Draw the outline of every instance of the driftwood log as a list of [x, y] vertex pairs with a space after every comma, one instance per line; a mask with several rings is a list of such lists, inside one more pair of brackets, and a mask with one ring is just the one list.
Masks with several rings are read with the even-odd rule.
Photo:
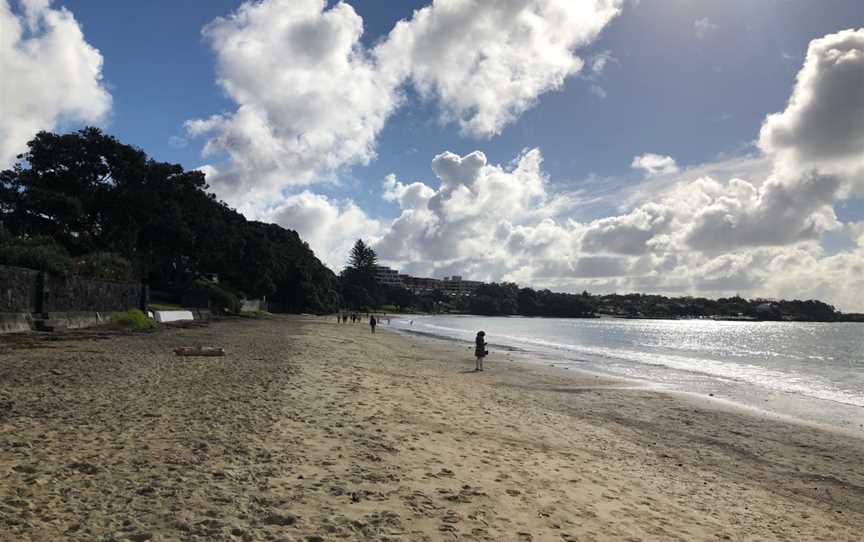
[[179, 347], [174, 350], [176, 355], [181, 356], [201, 356], [216, 357], [225, 355], [225, 350], [222, 348], [199, 346], [201, 347]]

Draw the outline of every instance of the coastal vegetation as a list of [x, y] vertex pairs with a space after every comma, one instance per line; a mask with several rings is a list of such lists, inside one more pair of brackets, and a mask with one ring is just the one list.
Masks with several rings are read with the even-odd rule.
[[348, 308], [363, 310], [387, 307], [386, 312], [436, 312], [465, 313], [488, 316], [531, 316], [574, 318], [591, 318], [601, 316], [628, 318], [674, 319], [679, 318], [711, 318], [728, 320], [791, 321], [862, 321], [861, 315], [844, 315], [829, 304], [816, 300], [785, 300], [745, 299], [739, 296], [715, 299], [688, 296], [672, 297], [636, 293], [626, 294], [593, 295], [586, 291], [578, 294], [554, 292], [547, 289], [537, 290], [512, 283], [482, 283], [467, 295], [449, 295], [442, 290], [415, 292], [406, 288], [389, 286], [375, 282], [375, 267], [378, 261], [375, 251], [362, 240], [358, 240], [352, 249], [349, 264], [340, 276]]
[[39, 132], [11, 169], [0, 172], [0, 263], [43, 270], [56, 274], [73, 272], [113, 280], [137, 279], [146, 282], [152, 289], [170, 292], [178, 296], [201, 287], [202, 278], [218, 276], [218, 283], [207, 287], [226, 308], [233, 311], [237, 297], [259, 298], [266, 296], [286, 311], [323, 313], [336, 310], [340, 305], [339, 281], [333, 272], [323, 265], [296, 232], [274, 225], [248, 220], [209, 193], [203, 172], [184, 170], [181, 166], [152, 160], [143, 150], [127, 145], [93, 127], [62, 135]]
[[114, 315], [111, 320], [113, 325], [138, 331], [149, 331], [154, 329], [159, 326], [154, 319], [147, 316], [140, 309], [130, 309], [128, 311]]

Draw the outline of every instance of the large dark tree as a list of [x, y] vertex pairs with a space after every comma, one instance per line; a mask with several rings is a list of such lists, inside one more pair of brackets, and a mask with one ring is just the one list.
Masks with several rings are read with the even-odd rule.
[[209, 193], [203, 172], [185, 170], [179, 165], [153, 161], [144, 152], [94, 128], [63, 135], [41, 132], [28, 145], [28, 149], [11, 169], [0, 172], [0, 218], [8, 235], [24, 239], [43, 238], [51, 240], [74, 257], [95, 253], [119, 254], [132, 263], [136, 275], [158, 289], [181, 292], [199, 277], [218, 274], [222, 288], [250, 297], [271, 296], [286, 310], [324, 312], [337, 309], [340, 303], [336, 276], [320, 262], [295, 232], [275, 225], [250, 222]]

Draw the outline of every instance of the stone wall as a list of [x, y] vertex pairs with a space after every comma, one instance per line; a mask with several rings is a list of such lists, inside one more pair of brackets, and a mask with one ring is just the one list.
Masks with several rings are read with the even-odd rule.
[[27, 313], [36, 311], [38, 288], [39, 272], [34, 270], [7, 266], [0, 266], [0, 313]]
[[142, 298], [142, 284], [133, 282], [119, 282], [96, 280], [74, 275], [58, 276], [43, 274], [34, 270], [5, 266], [0, 266], [0, 313], [36, 313], [98, 311], [102, 312], [123, 311], [140, 306]]
[[139, 307], [141, 299], [141, 287], [140, 283], [106, 281], [90, 279], [72, 275], [64, 276], [47, 276], [45, 283], [43, 312], [98, 311], [122, 311]]

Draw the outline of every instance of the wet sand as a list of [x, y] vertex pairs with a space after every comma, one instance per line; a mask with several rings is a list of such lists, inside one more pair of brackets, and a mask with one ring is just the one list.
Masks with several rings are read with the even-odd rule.
[[[366, 325], [300, 317], [227, 322], [141, 334], [88, 331], [41, 337], [0, 337], [0, 540], [703, 540], [859, 540], [864, 526], [864, 439], [707, 406], [678, 396], [637, 389], [590, 375], [514, 362], [493, 351], [484, 373], [473, 373], [472, 347], [398, 335], [382, 326], [374, 337]], [[198, 345], [225, 347], [225, 358], [177, 358], [173, 348]]]

